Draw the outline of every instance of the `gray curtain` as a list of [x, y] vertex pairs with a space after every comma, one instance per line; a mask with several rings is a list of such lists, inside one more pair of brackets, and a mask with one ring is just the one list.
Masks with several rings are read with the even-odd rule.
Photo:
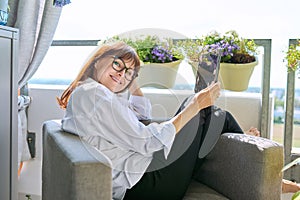
[[52, 42], [53, 37], [59, 20], [62, 8], [53, 6], [53, 0], [9, 0], [10, 11], [7, 26], [14, 27], [19, 29], [19, 54], [18, 61], [19, 59], [18, 68], [18, 85], [21, 89], [37, 70], [47, 52]]

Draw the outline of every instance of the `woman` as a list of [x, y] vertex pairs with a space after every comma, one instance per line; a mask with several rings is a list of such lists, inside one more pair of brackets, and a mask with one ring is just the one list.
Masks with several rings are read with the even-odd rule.
[[[123, 43], [118, 43], [111, 45], [104, 45], [96, 51], [83, 67], [78, 76], [64, 92], [58, 102], [62, 108], [66, 108], [66, 114], [62, 122], [62, 128], [67, 131], [78, 135], [109, 157], [112, 162], [113, 168], [113, 195], [114, 199], [123, 199], [127, 189], [133, 187], [141, 178], [152, 160], [153, 153], [162, 150], [166, 158], [167, 158], [177, 133], [193, 118], [197, 115], [200, 110], [213, 104], [215, 100], [220, 94], [220, 87], [219, 83], [214, 84], [198, 93], [194, 96], [191, 102], [179, 113], [171, 119], [163, 123], [152, 123], [147, 126], [143, 125], [139, 120], [150, 119], [151, 107], [149, 100], [144, 97], [142, 91], [136, 86], [135, 79], [140, 68], [140, 62], [135, 50]], [[129, 101], [121, 95], [124, 90], [128, 88], [131, 95]]]
[[[194, 95], [178, 112], [171, 120], [161, 123], [151, 123], [147, 126], [139, 121], [151, 119], [151, 105], [135, 82], [140, 66], [140, 62], [135, 50], [123, 43], [102, 46], [90, 57], [76, 78], [64, 92], [58, 100], [61, 107], [66, 109], [66, 114], [62, 121], [62, 128], [66, 131], [79, 135], [84, 140], [98, 149], [112, 161], [113, 199], [182, 199], [187, 188], [197, 169], [200, 160], [198, 155], [201, 151], [201, 147], [206, 134], [210, 128], [209, 124], [210, 118], [215, 115], [209, 109], [221, 92], [219, 83], [212, 84]], [[220, 132], [233, 131], [237, 124], [230, 114], [222, 112], [224, 117], [216, 120], [221, 119]], [[128, 89], [131, 94], [129, 100], [122, 93]], [[243, 132], [239, 129], [235, 131]]]

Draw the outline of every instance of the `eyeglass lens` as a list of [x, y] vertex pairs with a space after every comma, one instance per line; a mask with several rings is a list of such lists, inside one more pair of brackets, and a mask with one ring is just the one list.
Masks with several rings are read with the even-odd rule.
[[112, 63], [112, 67], [115, 71], [120, 72], [124, 70], [125, 68], [125, 78], [129, 81], [131, 81], [133, 78], [135, 73], [133, 69], [131, 68], [127, 68], [124, 62], [124, 61], [119, 58], [115, 57]]

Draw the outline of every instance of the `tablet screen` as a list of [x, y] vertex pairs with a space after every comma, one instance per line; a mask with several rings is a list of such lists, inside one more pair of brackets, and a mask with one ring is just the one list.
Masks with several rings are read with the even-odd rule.
[[197, 72], [195, 90], [197, 92], [211, 84], [218, 81], [218, 76], [219, 72], [221, 55], [221, 51], [219, 50], [207, 50], [205, 49], [200, 52], [199, 57], [198, 71]]

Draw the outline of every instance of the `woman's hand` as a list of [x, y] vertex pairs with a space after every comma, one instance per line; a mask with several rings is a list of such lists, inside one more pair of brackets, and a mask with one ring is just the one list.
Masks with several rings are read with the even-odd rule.
[[130, 91], [131, 95], [138, 96], [143, 96], [143, 94], [138, 84], [137, 83], [136, 79], [134, 79], [131, 84], [129, 88], [129, 93]]
[[220, 96], [220, 90], [221, 90], [219, 81], [217, 82], [208, 86], [208, 87], [195, 94], [192, 100], [191, 101], [181, 112], [171, 119], [171, 121], [174, 125], [176, 130], [176, 133], [178, 133], [184, 125], [194, 117], [200, 110], [210, 106], [214, 104], [215, 100]]
[[210, 85], [206, 88], [202, 90], [195, 94], [193, 101], [198, 105], [197, 110], [200, 111], [200, 110], [210, 106], [213, 105], [214, 105], [216, 99], [220, 96], [220, 92], [221, 88], [220, 87], [220, 83], [218, 82]]

